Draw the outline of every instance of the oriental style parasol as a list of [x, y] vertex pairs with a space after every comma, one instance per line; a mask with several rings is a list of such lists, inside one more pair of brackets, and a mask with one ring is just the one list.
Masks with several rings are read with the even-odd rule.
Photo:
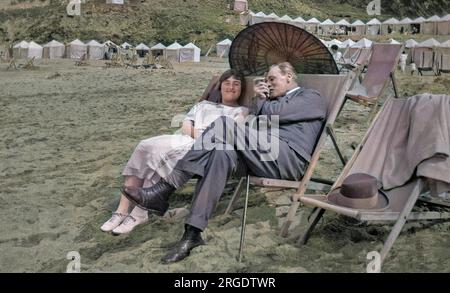
[[272, 22], [263, 22], [248, 27], [239, 33], [232, 43], [230, 50], [229, 57], [230, 67], [239, 71], [246, 76], [255, 75], [262, 75], [274, 64], [287, 61], [291, 63], [299, 74], [338, 74], [339, 71], [332, 55], [323, 43], [313, 35], [306, 31], [296, 26], [284, 23]]

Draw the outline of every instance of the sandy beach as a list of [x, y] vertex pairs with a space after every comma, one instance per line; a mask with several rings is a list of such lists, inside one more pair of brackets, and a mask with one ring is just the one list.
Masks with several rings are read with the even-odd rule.
[[[78, 251], [81, 255], [81, 272], [365, 272], [368, 261], [365, 257], [369, 251], [380, 250], [391, 226], [379, 224], [368, 225], [330, 213], [320, 222], [306, 246], [299, 246], [295, 241], [303, 229], [311, 209], [302, 207], [288, 239], [277, 235], [288, 208], [292, 191], [272, 191], [252, 186], [249, 207], [244, 261], [239, 264], [236, 258], [238, 252], [243, 199], [229, 216], [223, 215], [237, 180], [231, 180], [204, 235], [207, 245], [196, 248], [187, 260], [171, 265], [163, 265], [158, 261], [183, 233], [183, 218], [160, 218], [152, 216], [148, 224], [140, 226], [128, 235], [113, 236], [100, 230], [102, 223], [108, 219], [118, 203], [122, 181], [121, 172], [134, 148], [140, 140], [156, 135], [172, 133], [171, 120], [177, 114], [184, 114], [198, 99], [214, 73], [220, 73], [229, 67], [226, 59], [208, 58], [197, 64], [177, 64], [174, 71], [115, 68], [105, 68], [103, 61], [92, 62], [87, 66], [76, 67], [73, 60], [38, 60], [34, 70], [6, 70], [7, 64], [0, 64], [0, 218], [0, 272], [65, 272], [69, 261], [65, 258], [69, 251]], [[383, 266], [383, 272], [450, 272], [450, 223], [427, 223], [408, 223]], [[336, 130], [340, 146], [348, 158], [354, 152], [350, 145], [359, 143], [367, 127], [368, 108], [348, 102], [337, 122]], [[413, 77], [398, 73], [400, 92], [404, 97], [425, 92], [450, 93], [450, 76]], [[329, 143], [317, 169], [317, 176], [335, 179], [342, 168]], [[195, 181], [191, 181], [181, 190], [176, 192], [170, 200], [171, 208], [188, 208], [192, 199]]]

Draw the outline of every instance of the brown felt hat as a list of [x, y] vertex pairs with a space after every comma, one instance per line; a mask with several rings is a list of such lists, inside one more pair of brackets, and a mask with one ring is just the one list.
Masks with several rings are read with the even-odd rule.
[[357, 173], [347, 176], [343, 182], [341, 187], [334, 190], [328, 195], [328, 201], [337, 205], [357, 209], [372, 210], [383, 209], [387, 207], [389, 203], [388, 199], [379, 189], [378, 183], [376, 178], [368, 174], [362, 173]]

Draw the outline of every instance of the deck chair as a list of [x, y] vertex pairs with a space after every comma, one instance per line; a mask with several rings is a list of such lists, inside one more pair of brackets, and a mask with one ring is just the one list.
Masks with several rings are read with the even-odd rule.
[[12, 58], [10, 62], [9, 63], [9, 64], [6, 70], [13, 69], [13, 67], [16, 71], [17, 67], [16, 63], [15, 60], [16, 62], [15, 58]]
[[[330, 211], [362, 221], [391, 222], [395, 223], [381, 251], [381, 264], [385, 259], [407, 220], [435, 220], [450, 219], [450, 212], [411, 212], [418, 199], [420, 194], [429, 187], [427, 181], [423, 178], [413, 177], [404, 184], [389, 190], [381, 190], [389, 200], [388, 208], [377, 210], [364, 210], [345, 207], [328, 201], [328, 195], [302, 195], [298, 197], [299, 201], [305, 205], [314, 207], [313, 213], [304, 232], [299, 238], [299, 244], [306, 244], [314, 228], [323, 215], [325, 211]], [[389, 152], [390, 139], [396, 135], [395, 129], [396, 125], [403, 122], [398, 119], [400, 111], [408, 100], [388, 98], [366, 133], [364, 138], [341, 174], [336, 181], [331, 190], [339, 187], [348, 175], [360, 172], [373, 175], [380, 180], [385, 158]], [[450, 183], [445, 187], [450, 189]]]
[[362, 72], [364, 68], [368, 64], [370, 57], [372, 53], [372, 48], [360, 48], [355, 51], [352, 51], [352, 48], [348, 48], [346, 52], [345, 51], [341, 62], [337, 63], [340, 65], [344, 68], [348, 70], [354, 70], [360, 68]]
[[355, 102], [371, 108], [372, 109], [369, 120], [370, 122], [375, 115], [378, 105], [378, 100], [383, 94], [390, 80], [391, 81], [394, 89], [395, 96], [398, 97], [394, 71], [398, 63], [403, 46], [400, 44], [374, 44], [372, 54], [368, 66], [367, 72], [361, 83], [355, 83], [352, 89], [346, 94], [346, 98], [343, 105], [344, 106], [346, 101], [350, 99]]
[[[350, 75], [306, 75], [301, 74], [299, 77], [300, 85], [307, 88], [317, 89], [323, 96], [327, 98], [328, 106], [328, 112], [326, 120], [317, 141], [312, 157], [303, 177], [297, 181], [283, 180], [250, 176], [246, 178], [241, 178], [224, 214], [229, 214], [232, 210], [234, 205], [245, 187], [245, 181], [247, 181], [247, 190], [245, 202], [248, 203], [248, 185], [252, 184], [263, 187], [289, 189], [296, 189], [298, 194], [303, 194], [307, 189], [308, 185], [311, 181], [330, 186], [334, 183], [323, 179], [312, 178], [313, 173], [325, 143], [329, 135], [344, 166], [346, 161], [339, 149], [336, 141], [333, 129], [333, 125], [340, 107], [343, 102], [346, 91], [350, 82]], [[281, 230], [281, 235], [286, 236], [299, 204], [296, 200], [290, 208], [286, 221]], [[239, 260], [241, 256], [245, 231], [246, 203], [244, 209], [241, 232], [241, 243], [239, 251]]]
[[87, 55], [86, 53], [84, 54], [80, 57], [80, 59], [75, 62], [75, 66], [81, 66], [88, 65], [87, 59]]
[[35, 68], [34, 64], [35, 58], [34, 56], [32, 59], [28, 60], [26, 64], [22, 66], [24, 67], [23, 68], [27, 70], [31, 70]]

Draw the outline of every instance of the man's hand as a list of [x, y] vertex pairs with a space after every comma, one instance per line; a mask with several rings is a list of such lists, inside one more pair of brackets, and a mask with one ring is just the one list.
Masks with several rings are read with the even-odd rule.
[[254, 81], [254, 88], [255, 96], [264, 99], [268, 99], [269, 97], [269, 87], [264, 78], [255, 78]]

